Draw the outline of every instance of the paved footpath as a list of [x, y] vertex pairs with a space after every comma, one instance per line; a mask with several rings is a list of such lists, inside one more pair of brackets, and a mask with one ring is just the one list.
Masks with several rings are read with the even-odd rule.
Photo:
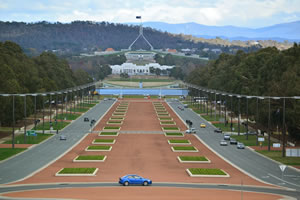
[[[6, 161], [0, 163], [0, 184], [4, 184], [14, 182], [18, 180], [23, 179], [29, 176], [33, 173], [39, 170], [50, 163], [54, 161], [66, 152], [72, 147], [76, 144], [89, 132], [90, 126], [90, 122], [84, 122], [83, 119], [85, 117], [98, 121], [106, 112], [113, 104], [115, 101], [112, 100], [108, 101], [103, 101], [96, 105], [67, 127], [58, 133], [59, 134], [52, 137], [43, 143], [32, 148], [18, 155], [13, 158]], [[64, 134], [68, 140], [59, 140], [59, 135]]]
[[[251, 150], [247, 148], [243, 150], [237, 149], [236, 145], [220, 146], [220, 142], [223, 138], [223, 134], [213, 133], [216, 128], [201, 117], [190, 109], [185, 109], [182, 111], [177, 107], [179, 106], [184, 107], [180, 102], [168, 101], [169, 104], [173, 109], [180, 117], [184, 121], [188, 119], [192, 121], [194, 126], [197, 130], [197, 134], [199, 138], [218, 154], [238, 167], [242, 170], [256, 178], [265, 182], [277, 185], [294, 189], [300, 192], [300, 171], [289, 167], [286, 168], [283, 175], [279, 167], [279, 163], [266, 158]], [[201, 123], [206, 123], [206, 128], [200, 128]]]

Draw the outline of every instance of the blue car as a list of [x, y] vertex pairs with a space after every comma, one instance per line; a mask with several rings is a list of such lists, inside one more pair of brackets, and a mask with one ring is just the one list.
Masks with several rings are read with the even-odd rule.
[[147, 185], [151, 185], [152, 183], [153, 182], [149, 179], [146, 179], [140, 176], [136, 175], [126, 175], [124, 176], [119, 179], [119, 183], [125, 186], [127, 186], [131, 184], [147, 186]]

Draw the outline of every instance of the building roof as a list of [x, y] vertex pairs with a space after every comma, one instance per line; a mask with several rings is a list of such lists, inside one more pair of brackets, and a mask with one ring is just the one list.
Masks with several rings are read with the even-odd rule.
[[114, 49], [112, 48], [108, 48], [104, 51], [114, 51]]

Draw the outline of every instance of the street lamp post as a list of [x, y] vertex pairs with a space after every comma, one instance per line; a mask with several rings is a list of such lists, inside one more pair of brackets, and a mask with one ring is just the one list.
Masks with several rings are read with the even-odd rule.
[[44, 103], [45, 105], [44, 100], [44, 96], [46, 96], [46, 94], [42, 94], [42, 98], [43, 108], [43, 135], [45, 133], [45, 129], [44, 124], [45, 126], [44, 120], [45, 114], [45, 110]]
[[241, 96], [237, 96], [238, 100], [238, 135], [240, 135], [240, 100]]
[[24, 142], [26, 145], [26, 127], [27, 129], [26, 124], [26, 119], [27, 115], [26, 110], [27, 112], [26, 105], [26, 95], [24, 95]]
[[270, 147], [271, 143], [270, 138], [271, 138], [270, 123], [271, 114], [270, 113], [270, 106], [271, 108], [270, 104], [271, 105], [270, 101], [271, 103], [271, 98], [269, 98], [268, 113], [268, 151], [270, 151]]
[[285, 118], [285, 97], [283, 97], [283, 123], [282, 127], [283, 141], [282, 156], [283, 157], [285, 157], [286, 141], [285, 142], [286, 138], [286, 133]]
[[12, 102], [13, 106], [13, 124], [12, 139], [12, 147], [14, 150], [15, 144], [15, 134], [14, 136], [15, 130], [15, 97], [16, 96], [12, 95], [13, 99], [13, 104]]

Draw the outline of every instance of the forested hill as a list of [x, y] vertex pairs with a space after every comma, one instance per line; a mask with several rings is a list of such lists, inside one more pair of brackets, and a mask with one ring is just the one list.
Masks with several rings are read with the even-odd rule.
[[[212, 62], [205, 67], [198, 68], [191, 73], [187, 79], [188, 82], [201, 86], [222, 91], [253, 96], [275, 96], [288, 97], [300, 95], [300, 46], [294, 43], [294, 47], [283, 51], [280, 51], [275, 48], [266, 48], [253, 53], [248, 54], [240, 51], [235, 55], [222, 54], [218, 59]], [[289, 135], [300, 142], [300, 100], [286, 99], [286, 122]], [[281, 99], [280, 101], [271, 99], [272, 118], [271, 120], [273, 128], [282, 123], [282, 116], [283, 104]], [[266, 127], [268, 127], [268, 99], [260, 102], [259, 112], [259, 117], [258, 121]], [[255, 116], [256, 108], [256, 99], [250, 100], [249, 112]], [[246, 101], [243, 98], [242, 103]]]
[[[0, 22], [0, 41], [5, 41], [7, 40], [14, 41], [25, 49], [30, 49], [33, 51], [41, 52], [47, 50], [59, 50], [65, 52], [79, 53], [86, 52], [92, 52], [98, 50], [104, 50], [107, 48], [113, 48], [116, 50], [127, 49], [139, 34], [139, 26], [102, 22], [98, 23], [86, 21], [76, 21], [64, 24], [59, 22], [55, 23], [43, 22], [33, 23], [11, 22]], [[162, 32], [149, 28], [144, 28], [144, 35], [154, 47], [156, 49], [160, 49], [169, 48], [173, 49], [194, 48], [199, 49], [208, 48], [213, 49], [217, 48], [222, 49], [224, 53], [229, 51], [228, 47], [216, 44], [211, 44], [204, 42], [195, 42], [185, 39], [178, 35], [173, 35], [166, 32]], [[136, 44], [131, 48], [135, 49], [145, 49], [149, 47], [143, 39], [139, 39]], [[230, 48], [241, 49], [248, 51], [248, 47], [243, 47], [233, 46]]]
[[56, 56], [54, 54], [45, 52], [34, 58], [30, 58], [24, 54], [20, 46], [12, 42], [0, 43], [0, 93], [29, 93], [48, 92], [73, 87], [73, 86], [85, 84], [92, 81], [91, 77], [83, 70], [73, 72], [68, 65], [67, 61], [60, 59]]

